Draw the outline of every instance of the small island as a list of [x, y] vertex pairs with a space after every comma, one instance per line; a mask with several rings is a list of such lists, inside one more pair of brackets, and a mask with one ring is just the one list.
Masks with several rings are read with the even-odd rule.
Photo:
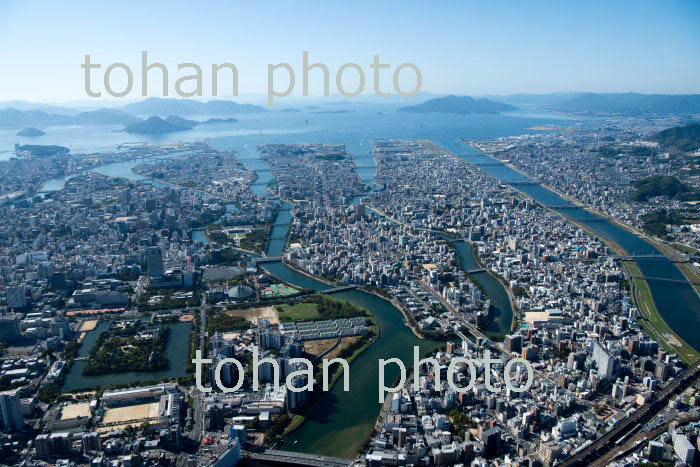
[[131, 372], [155, 372], [167, 370], [168, 366], [166, 351], [170, 328], [147, 328], [140, 322], [122, 324], [101, 334], [91, 351], [86, 365], [83, 369], [83, 375], [91, 376]]
[[211, 118], [207, 120], [202, 122], [198, 122], [198, 124], [210, 124], [229, 123], [234, 123], [238, 122], [238, 119], [234, 118], [224, 118], [226, 119], [218, 118]]
[[45, 135], [46, 134], [42, 131], [34, 127], [29, 127], [22, 130], [17, 133], [17, 136], [28, 137], [37, 137]]
[[124, 131], [131, 134], [154, 135], [160, 135], [175, 132], [191, 130], [193, 126], [183, 122], [188, 122], [187, 120], [172, 116], [165, 119], [155, 116], [151, 116], [146, 120], [127, 126]]
[[505, 112], [517, 110], [517, 108], [511, 105], [483, 98], [478, 100], [468, 96], [460, 96], [451, 95], [444, 97], [431, 99], [421, 104], [399, 108], [398, 112], [419, 113], [437, 113], [470, 114], [497, 114], [501, 112]]

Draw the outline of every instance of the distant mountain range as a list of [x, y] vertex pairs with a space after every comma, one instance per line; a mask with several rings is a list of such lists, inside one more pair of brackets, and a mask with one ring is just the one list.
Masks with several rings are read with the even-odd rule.
[[204, 102], [188, 99], [160, 98], [149, 98], [143, 101], [126, 105], [121, 110], [136, 115], [153, 115], [160, 116], [177, 114], [186, 116], [207, 114], [226, 115], [235, 114], [268, 112], [268, 110], [258, 105], [246, 104], [241, 104], [231, 101], [215, 100]]
[[152, 116], [145, 120], [128, 126], [123, 130], [133, 134], [158, 135], [175, 132], [189, 130], [193, 128], [194, 126], [191, 121], [179, 117], [173, 116], [163, 119], [157, 116]]
[[[622, 93], [613, 94], [572, 92], [539, 95], [533, 94], [519, 94], [507, 96], [491, 96], [480, 98], [453, 95], [431, 98], [420, 104], [399, 108], [401, 112], [425, 113], [436, 112], [463, 114], [494, 114], [526, 108], [534, 108], [579, 114], [658, 115], [676, 114], [683, 115], [700, 114], [700, 95], [677, 95]], [[128, 104], [120, 108], [104, 108], [88, 111], [81, 111], [69, 108], [18, 101], [0, 102], [0, 128], [11, 128], [22, 129], [28, 127], [44, 128], [50, 126], [79, 125], [121, 125], [130, 126], [143, 121], [139, 116], [157, 116], [163, 119], [167, 116], [177, 115], [182, 116], [208, 115], [222, 117], [198, 123], [212, 123], [235, 122], [231, 115], [269, 112], [259, 105], [243, 104], [224, 100], [198, 101], [190, 99], [150, 98], [139, 102]], [[316, 105], [308, 105], [305, 110], [319, 110]], [[281, 112], [293, 112], [299, 109], [286, 108]]]
[[[133, 125], [143, 120], [135, 115], [153, 115], [157, 116], [174, 115], [226, 115], [260, 112], [268, 112], [263, 107], [247, 104], [240, 104], [230, 101], [216, 101], [202, 102], [185, 99], [169, 99], [151, 98], [140, 102], [127, 105], [120, 109], [111, 109], [105, 108], [83, 112], [63, 107], [43, 106], [39, 104], [33, 104], [22, 101], [13, 101], [0, 103], [0, 128], [23, 128], [31, 126], [40, 128], [51, 126], [80, 125]], [[211, 119], [206, 122], [198, 122], [194, 123], [211, 123], [236, 122], [236, 118], [225, 118], [221, 119]], [[16, 104], [21, 108], [9, 107]]]
[[36, 128], [32, 127], [28, 127], [16, 133], [18, 136], [29, 137], [36, 137], [45, 135], [46, 134], [42, 131]]
[[494, 97], [500, 101], [522, 106], [530, 105], [568, 113], [599, 114], [645, 115], [652, 114], [695, 114], [700, 113], [700, 95], [677, 95], [626, 93], [574, 93], [560, 93], [540, 95], [532, 94], [520, 94]]
[[398, 111], [402, 112], [423, 113], [435, 112], [461, 114], [495, 114], [517, 110], [517, 108], [511, 105], [483, 98], [478, 100], [468, 96], [460, 96], [450, 95], [445, 97], [431, 99], [417, 105], [399, 108]]
[[102, 109], [91, 111], [78, 113], [74, 115], [51, 114], [40, 110], [27, 110], [23, 111], [12, 108], [8, 108], [0, 110], [0, 127], [5, 128], [19, 128], [31, 126], [43, 127], [50, 126], [72, 125], [76, 124], [85, 125], [122, 124], [132, 124], [140, 119], [122, 111], [113, 109]]

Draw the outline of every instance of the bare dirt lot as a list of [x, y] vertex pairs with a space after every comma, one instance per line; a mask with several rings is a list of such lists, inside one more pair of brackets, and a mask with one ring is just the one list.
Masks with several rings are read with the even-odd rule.
[[102, 421], [102, 425], [106, 425], [116, 423], [135, 422], [139, 422], [158, 417], [159, 407], [158, 401], [153, 403], [136, 405], [130, 406], [110, 408], [106, 410]]
[[72, 404], [66, 406], [61, 409], [61, 420], [74, 419], [80, 417], [84, 417], [86, 418], [90, 416], [89, 402], [82, 403], [78, 403]]
[[257, 323], [257, 319], [260, 318], [268, 320], [273, 324], [279, 324], [279, 317], [273, 306], [268, 306], [266, 307], [262, 307], [228, 311], [227, 314], [230, 316], [242, 317], [255, 324]]
[[305, 351], [311, 354], [318, 356], [336, 343], [337, 339], [332, 337], [331, 339], [327, 339], [311, 341], [304, 342]]
[[95, 329], [99, 321], [100, 320], [86, 320], [82, 322], [80, 327], [78, 331], [83, 332], [90, 331]]

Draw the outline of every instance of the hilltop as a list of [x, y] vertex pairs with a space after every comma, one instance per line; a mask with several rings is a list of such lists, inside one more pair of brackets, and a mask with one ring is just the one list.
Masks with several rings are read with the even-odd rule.
[[517, 108], [511, 105], [486, 99], [475, 99], [468, 96], [459, 96], [452, 95], [444, 97], [431, 99], [421, 104], [400, 108], [397, 110], [401, 112], [422, 113], [430, 113], [435, 112], [461, 114], [495, 114], [517, 110]]

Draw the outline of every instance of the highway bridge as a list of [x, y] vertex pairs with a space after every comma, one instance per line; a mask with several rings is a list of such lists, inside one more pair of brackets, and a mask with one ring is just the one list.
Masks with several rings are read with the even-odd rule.
[[246, 452], [246, 456], [252, 460], [271, 465], [296, 465], [320, 467], [343, 467], [350, 466], [352, 461], [348, 459], [310, 454], [277, 450], [272, 450], [268, 449], [260, 452]]
[[573, 454], [560, 465], [565, 467], [590, 465], [601, 455], [610, 452], [618, 441], [632, 434], [643, 427], [646, 423], [665, 407], [672, 396], [678, 394], [695, 382], [700, 372], [700, 360], [686, 370], [661, 391], [654, 395], [650, 402], [636, 411], [629, 417], [621, 422], [610, 431], [586, 447]]
[[280, 256], [269, 256], [271, 257], [267, 257], [253, 258], [253, 264], [255, 265], [263, 263], [278, 262], [282, 261], [282, 257]]
[[466, 270], [466, 273], [469, 274], [474, 274], [479, 273], [486, 272], [486, 269], [482, 268], [478, 269], [474, 269]]
[[694, 262], [700, 260], [700, 256], [690, 255], [675, 254], [670, 256], [662, 255], [636, 255], [620, 256], [616, 257], [623, 261], [648, 262], [658, 262], [656, 261], [665, 262], [670, 261], [676, 263]]
[[541, 185], [541, 182], [528, 180], [529, 181], [508, 181], [504, 182], [506, 183], [513, 186], [536, 186]]
[[349, 290], [353, 290], [357, 288], [357, 286], [355, 285], [349, 285], [345, 286], [341, 286], [328, 289], [325, 289], [318, 292], [318, 293], [323, 294], [329, 294], [341, 292]]
[[700, 285], [700, 282], [692, 282], [685, 279], [675, 279], [656, 277], [654, 277], [635, 275], [630, 276], [635, 279], [642, 279], [648, 281], [661, 281], [677, 283], [688, 283], [692, 285]]

